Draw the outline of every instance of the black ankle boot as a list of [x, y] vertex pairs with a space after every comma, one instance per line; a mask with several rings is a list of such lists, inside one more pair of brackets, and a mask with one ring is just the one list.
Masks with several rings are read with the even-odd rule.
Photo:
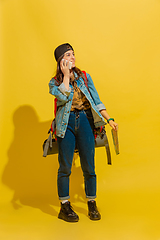
[[98, 210], [96, 205], [96, 201], [94, 200], [90, 200], [92, 201], [88, 201], [88, 215], [91, 220], [100, 220], [101, 218], [101, 216]]
[[77, 214], [73, 211], [72, 207], [69, 201], [67, 201], [67, 202], [63, 204], [61, 202], [61, 207], [58, 217], [60, 219], [62, 219], [68, 222], [78, 222], [79, 218]]

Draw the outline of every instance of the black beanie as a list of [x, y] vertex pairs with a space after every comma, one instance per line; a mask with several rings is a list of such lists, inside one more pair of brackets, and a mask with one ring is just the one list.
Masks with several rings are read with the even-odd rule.
[[56, 61], [60, 58], [58, 57], [60, 57], [66, 52], [70, 50], [73, 50], [74, 51], [72, 46], [68, 43], [67, 43], [60, 45], [55, 49], [54, 54]]

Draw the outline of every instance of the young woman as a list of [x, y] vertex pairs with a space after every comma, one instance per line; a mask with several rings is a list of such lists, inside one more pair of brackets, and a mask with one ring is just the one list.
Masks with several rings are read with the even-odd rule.
[[90, 75], [87, 72], [87, 84], [85, 84], [86, 80], [83, 72], [75, 66], [75, 57], [73, 48], [70, 44], [66, 43], [57, 47], [54, 53], [57, 64], [57, 70], [56, 75], [49, 83], [49, 92], [57, 98], [56, 129], [56, 133], [59, 153], [58, 158], [59, 162], [58, 179], [58, 193], [61, 204], [61, 208], [58, 217], [59, 218], [69, 222], [77, 222], [79, 219], [78, 215], [74, 212], [69, 201], [69, 179], [71, 172], [72, 163], [75, 147], [77, 147], [79, 152], [80, 160], [84, 178], [86, 198], [88, 199], [88, 215], [91, 220], [98, 220], [102, 218], [97, 208], [95, 199], [96, 197], [96, 179], [94, 159], [95, 147], [94, 132], [94, 128], [102, 126], [106, 124], [104, 117], [111, 127], [116, 130], [118, 126], [114, 121], [114, 119], [109, 116], [103, 103], [101, 102]]

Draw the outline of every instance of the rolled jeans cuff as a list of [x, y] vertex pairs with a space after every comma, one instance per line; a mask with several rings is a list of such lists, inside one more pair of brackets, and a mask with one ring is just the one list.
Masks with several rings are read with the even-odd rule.
[[66, 200], [70, 198], [70, 196], [65, 196], [67, 197], [59, 197], [59, 200]]
[[90, 199], [94, 199], [98, 196], [94, 195], [96, 196], [86, 196], [86, 198]]

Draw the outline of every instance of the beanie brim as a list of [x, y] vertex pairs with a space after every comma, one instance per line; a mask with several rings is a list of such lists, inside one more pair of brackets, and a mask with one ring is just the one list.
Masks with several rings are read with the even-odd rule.
[[55, 48], [54, 55], [57, 62], [59, 58], [66, 52], [70, 50], [73, 50], [74, 51], [72, 46], [68, 43], [64, 43], [66, 44], [59, 45], [56, 49]]

